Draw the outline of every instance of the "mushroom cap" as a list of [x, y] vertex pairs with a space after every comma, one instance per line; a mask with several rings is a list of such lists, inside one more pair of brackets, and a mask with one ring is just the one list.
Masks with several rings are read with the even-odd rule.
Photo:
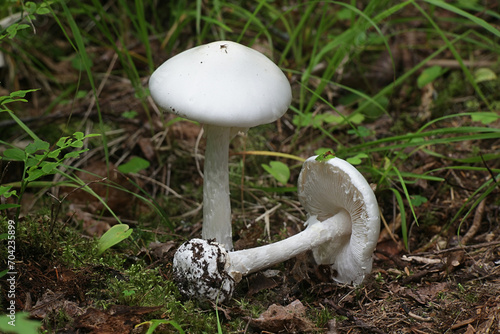
[[279, 67], [274, 64], [271, 60], [256, 50], [231, 41], [218, 41], [189, 49], [171, 58], [161, 65], [152, 75], [149, 81], [151, 95], [158, 106], [185, 118], [207, 124], [232, 127], [247, 128], [272, 122], [281, 117], [287, 111], [292, 99], [290, 83]]
[[[372, 268], [372, 255], [377, 243], [380, 230], [380, 220], [378, 204], [373, 191], [367, 181], [357, 169], [347, 162], [339, 158], [335, 158], [325, 161], [317, 161], [315, 155], [305, 161], [298, 182], [298, 190], [299, 200], [310, 216], [317, 216], [317, 221], [310, 219], [313, 224], [323, 221], [339, 213], [347, 213], [351, 220], [346, 222], [351, 228], [351, 233], [346, 233], [338, 240], [324, 244], [312, 251], [317, 264], [330, 264], [332, 271], [332, 278], [337, 282], [357, 285], [361, 283], [366, 275], [370, 273]], [[339, 226], [339, 230], [349, 231], [348, 226]]]
[[226, 269], [228, 258], [228, 254], [223, 246], [213, 241], [209, 241], [201, 239], [193, 239], [181, 245], [176, 252], [173, 259], [173, 277], [181, 293], [190, 298], [194, 298], [201, 301], [208, 300], [223, 302], [231, 297], [236, 283], [227, 273]]

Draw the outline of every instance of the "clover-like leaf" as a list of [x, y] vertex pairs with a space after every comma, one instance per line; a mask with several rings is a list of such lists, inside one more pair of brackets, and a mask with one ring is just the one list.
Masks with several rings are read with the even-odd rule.
[[269, 165], [265, 164], [260, 165], [271, 175], [279, 182], [286, 185], [290, 177], [290, 172], [289, 167], [285, 164], [279, 161], [271, 161]]

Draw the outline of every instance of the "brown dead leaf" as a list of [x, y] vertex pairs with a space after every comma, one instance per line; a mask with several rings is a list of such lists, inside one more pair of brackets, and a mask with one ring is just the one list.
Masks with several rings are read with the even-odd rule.
[[138, 142], [140, 148], [146, 159], [150, 161], [153, 161], [156, 155], [156, 152], [154, 147], [150, 138], [140, 138]]
[[154, 258], [160, 260], [165, 258], [166, 254], [176, 246], [176, 243], [172, 241], [169, 241], [164, 243], [156, 242], [151, 242], [149, 245], [150, 250]]
[[298, 300], [296, 300], [284, 307], [284, 306], [273, 304], [263, 313], [257, 319], [251, 319], [250, 324], [260, 330], [276, 333], [301, 333], [313, 331], [315, 328], [312, 322], [305, 317], [306, 309], [304, 305]]
[[30, 315], [35, 318], [41, 319], [46, 318], [48, 314], [56, 312], [62, 311], [71, 317], [77, 317], [85, 312], [74, 302], [70, 301], [65, 298], [65, 294], [61, 292], [54, 292], [48, 289], [43, 296], [37, 302], [30, 312]]

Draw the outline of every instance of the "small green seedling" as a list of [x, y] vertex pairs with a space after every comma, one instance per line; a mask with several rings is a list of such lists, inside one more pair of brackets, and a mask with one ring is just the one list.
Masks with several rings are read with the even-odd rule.
[[472, 121], [476, 122], [480, 122], [485, 125], [491, 124], [499, 119], [500, 119], [500, 115], [494, 112], [477, 112], [471, 115], [471, 117]]
[[497, 79], [497, 77], [494, 71], [489, 68], [478, 68], [474, 73], [474, 78], [476, 82], [476, 83], [489, 81], [493, 81]]
[[432, 82], [441, 76], [447, 71], [440, 66], [435, 65], [437, 66], [432, 66], [422, 71], [422, 72], [417, 79], [417, 84], [418, 88], [422, 88], [426, 85]]
[[420, 206], [428, 201], [429, 200], [425, 197], [420, 195], [412, 195], [411, 197], [410, 195], [411, 204], [415, 207], [416, 207]]
[[270, 165], [264, 164], [260, 165], [271, 175], [279, 182], [285, 185], [286, 185], [290, 177], [290, 172], [289, 167], [285, 164], [279, 161], [272, 161], [268, 164]]
[[357, 165], [361, 164], [363, 158], [368, 158], [368, 155], [364, 153], [358, 153], [358, 154], [352, 157], [347, 158], [346, 161], [350, 163], [352, 165]]
[[114, 226], [102, 235], [98, 242], [98, 251], [97, 255], [99, 256], [105, 251], [111, 247], [115, 245], [129, 237], [132, 233], [134, 229], [130, 229], [128, 225], [124, 224], [119, 224]]
[[170, 320], [156, 319], [152, 319], [152, 320], [141, 323], [135, 326], [135, 328], [140, 327], [138, 326], [148, 325], [150, 326], [146, 334], [152, 334], [157, 327], [162, 324], [169, 324], [179, 331], [179, 333], [183, 334], [185, 333], [179, 324], [174, 321]]

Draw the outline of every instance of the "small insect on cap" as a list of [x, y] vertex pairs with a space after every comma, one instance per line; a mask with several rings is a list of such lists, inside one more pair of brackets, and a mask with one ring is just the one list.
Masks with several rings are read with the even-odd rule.
[[185, 118], [197, 121], [201, 123], [222, 126], [247, 128], [272, 122], [281, 117], [287, 110], [291, 102], [292, 95], [289, 81], [279, 67], [265, 56], [257, 51], [237, 43], [229, 41], [218, 41], [187, 50], [169, 59], [152, 74], [149, 83], [151, 95], [158, 106]]

